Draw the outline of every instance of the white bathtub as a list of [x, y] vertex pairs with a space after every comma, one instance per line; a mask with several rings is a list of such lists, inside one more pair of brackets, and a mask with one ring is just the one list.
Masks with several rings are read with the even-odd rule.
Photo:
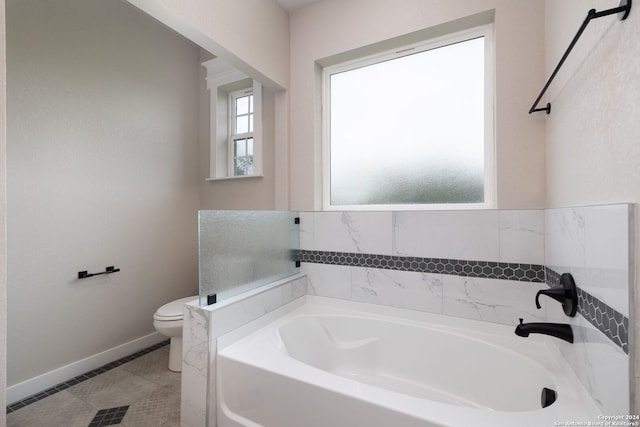
[[[378, 306], [307, 296], [218, 340], [217, 363], [218, 426], [312, 427], [513, 426], [553, 426], [565, 421], [597, 421], [598, 409], [548, 337], [534, 336], [524, 338], [514, 335], [514, 327]], [[542, 410], [540, 402], [543, 386], [557, 391], [556, 402]]]

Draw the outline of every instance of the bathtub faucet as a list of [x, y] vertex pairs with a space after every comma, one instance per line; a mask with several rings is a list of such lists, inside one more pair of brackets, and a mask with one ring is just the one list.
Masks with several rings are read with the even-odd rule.
[[519, 318], [520, 324], [516, 326], [515, 334], [522, 337], [528, 337], [530, 333], [536, 333], [548, 335], [573, 343], [573, 334], [571, 326], [568, 324], [546, 323], [523, 323], [523, 319]]

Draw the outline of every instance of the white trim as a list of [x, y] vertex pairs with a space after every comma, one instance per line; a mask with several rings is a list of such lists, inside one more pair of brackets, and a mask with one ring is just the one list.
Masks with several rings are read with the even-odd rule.
[[[497, 207], [497, 171], [495, 129], [495, 87], [494, 28], [493, 24], [486, 24], [460, 31], [417, 43], [375, 54], [350, 60], [339, 64], [325, 67], [322, 71], [322, 106], [321, 110], [322, 120], [322, 189], [322, 209], [327, 211], [344, 210], [450, 210], [473, 209], [489, 209]], [[330, 144], [329, 137], [331, 128], [329, 107], [330, 103], [330, 79], [331, 75], [388, 60], [402, 57], [411, 54], [434, 49], [479, 37], [484, 37], [485, 45], [485, 149], [484, 203], [416, 204], [340, 205], [331, 205], [330, 194]]]
[[237, 70], [233, 66], [218, 58], [201, 63], [207, 70], [206, 78], [210, 101], [210, 136], [209, 177], [208, 181], [236, 178], [233, 174], [233, 158], [232, 145], [230, 141], [232, 129], [229, 127], [232, 104], [229, 100], [233, 94], [249, 89], [253, 91], [253, 172], [251, 176], [262, 177], [263, 171], [262, 159], [263, 155], [262, 138], [262, 84], [255, 80], [244, 88], [236, 91], [229, 92], [224, 100], [219, 101], [218, 96], [219, 88], [234, 83], [249, 79], [247, 75]]
[[485, 141], [484, 152], [485, 156], [484, 187], [484, 204], [487, 209], [496, 209], [498, 206], [497, 191], [497, 165], [495, 131], [495, 101], [496, 97], [495, 90], [495, 40], [494, 27], [491, 23], [481, 27], [483, 33], [485, 44], [485, 59], [484, 63], [485, 67], [485, 110]]
[[218, 181], [235, 180], [242, 179], [263, 178], [264, 178], [264, 175], [257, 175], [252, 175], [233, 176], [221, 177], [214, 177], [206, 178], [206, 181], [212, 181], [210, 182]]
[[427, 210], [472, 210], [495, 209], [495, 207], [485, 202], [483, 203], [465, 203], [421, 204], [379, 204], [357, 205], [329, 205], [324, 208], [325, 211], [404, 211]]
[[206, 79], [207, 83], [207, 89], [211, 90], [224, 85], [249, 78], [247, 75], [239, 71], [229, 64], [219, 58], [215, 58], [211, 60], [206, 61], [201, 64], [207, 71], [207, 75]]
[[253, 175], [263, 176], [263, 127], [262, 123], [263, 119], [263, 86], [257, 81], [253, 79], [253, 118], [254, 122], [253, 127]]
[[336, 65], [325, 67], [323, 70], [325, 75], [328, 73], [333, 74], [378, 63], [383, 61], [402, 57], [412, 54], [435, 49], [480, 37], [493, 37], [492, 24], [487, 24], [423, 41], [419, 43], [415, 43], [368, 56], [356, 58]]
[[[274, 163], [275, 165], [274, 178], [275, 184], [274, 207], [277, 210], [289, 210], [289, 160], [288, 137], [288, 95], [286, 91], [282, 91], [275, 93], [275, 139], [274, 143], [275, 157]], [[262, 143], [260, 147], [262, 151]]]
[[7, 388], [7, 405], [9, 405], [71, 379], [75, 377], [86, 373], [112, 362], [128, 356], [166, 340], [167, 338], [157, 332], [150, 334], [75, 362], [14, 385]]

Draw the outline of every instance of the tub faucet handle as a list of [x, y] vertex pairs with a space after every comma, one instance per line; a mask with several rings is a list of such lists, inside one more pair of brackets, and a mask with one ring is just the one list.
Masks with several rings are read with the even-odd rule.
[[577, 289], [571, 273], [565, 273], [561, 275], [560, 281], [560, 285], [544, 290], [539, 290], [535, 297], [535, 303], [537, 308], [540, 309], [541, 307], [539, 300], [540, 295], [545, 295], [550, 297], [561, 303], [565, 314], [570, 317], [574, 317], [577, 311], [578, 301]]
[[565, 297], [565, 290], [562, 286], [558, 286], [545, 290], [539, 290], [535, 297], [535, 302], [537, 309], [541, 309], [541, 306], [539, 302], [539, 295], [545, 295], [550, 297], [563, 304]]

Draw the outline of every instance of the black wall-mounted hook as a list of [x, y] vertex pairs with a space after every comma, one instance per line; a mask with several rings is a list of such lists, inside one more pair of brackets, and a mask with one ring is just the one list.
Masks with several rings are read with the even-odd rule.
[[88, 271], [79, 271], [78, 274], [78, 279], [83, 279], [99, 275], [109, 274], [117, 272], [121, 271], [120, 270], [120, 268], [116, 268], [113, 266], [109, 266], [105, 268], [105, 271], [96, 273], [88, 273]]
[[545, 295], [550, 297], [561, 303], [564, 311], [567, 316], [572, 317], [576, 315], [578, 303], [577, 289], [573, 278], [570, 273], [565, 273], [561, 275], [560, 281], [560, 285], [546, 290], [542, 290], [538, 291], [535, 297], [535, 303], [537, 308], [540, 309], [539, 296], [541, 295]]

